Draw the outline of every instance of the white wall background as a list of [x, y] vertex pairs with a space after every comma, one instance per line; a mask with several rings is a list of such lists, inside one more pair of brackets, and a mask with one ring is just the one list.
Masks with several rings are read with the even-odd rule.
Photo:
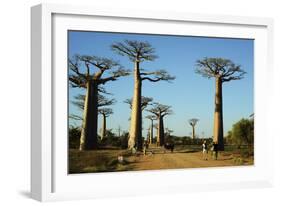
[[[78, 205], [76, 204], [91, 205], [184, 205], [225, 205], [229, 206], [236, 205], [279, 205], [281, 201], [280, 197], [281, 191], [280, 177], [281, 171], [280, 164], [281, 166], [281, 133], [278, 129], [280, 120], [281, 73], [280, 71], [281, 65], [278, 57], [281, 56], [281, 17], [279, 1], [269, 0], [183, 0], [141, 0], [137, 1], [133, 0], [59, 0], [45, 1], [29, 0], [25, 1], [21, 0], [7, 0], [1, 2], [0, 13], [0, 55], [1, 59], [0, 68], [0, 129], [0, 205], [36, 205], [40, 203], [29, 199], [30, 179], [30, 106], [30, 20], [30, 7], [42, 2], [79, 4], [97, 6], [108, 6], [117, 9], [122, 7], [128, 9], [133, 8], [143, 10], [147, 9], [152, 10], [167, 11], [167, 17], [171, 11], [213, 14], [222, 14], [246, 16], [250, 16], [273, 17], [275, 22], [274, 39], [274, 53], [276, 76], [275, 74], [276, 94], [274, 100], [276, 115], [272, 116], [272, 128], [276, 134], [275, 147], [275, 161], [276, 187], [269, 189], [259, 189], [232, 191], [222, 191], [172, 195], [162, 195], [108, 199], [90, 200], [69, 202], [47, 203], [45, 204]], [[220, 202], [216, 201], [219, 196]]]

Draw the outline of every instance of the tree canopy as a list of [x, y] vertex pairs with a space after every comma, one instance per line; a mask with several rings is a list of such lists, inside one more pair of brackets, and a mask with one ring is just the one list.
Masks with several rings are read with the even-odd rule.
[[155, 49], [147, 42], [134, 41], [128, 40], [123, 41], [125, 42], [117, 42], [111, 45], [112, 50], [123, 56], [128, 56], [130, 60], [134, 62], [134, 61], [138, 60], [139, 61], [144, 61], [144, 60], [148, 61], [152, 61], [156, 59], [157, 57], [157, 55], [155, 55]]
[[[74, 56], [68, 60], [69, 64], [70, 73], [69, 74], [69, 82], [72, 87], [75, 87], [86, 88], [86, 85], [87, 81], [91, 79], [96, 81], [98, 85], [99, 84], [104, 84], [109, 81], [114, 81], [118, 79], [118, 78], [122, 76], [126, 76], [129, 74], [129, 70], [125, 70], [118, 62], [111, 59], [98, 57], [96, 56], [80, 55], [76, 55]], [[102, 76], [106, 71], [110, 71], [107, 77], [102, 78]], [[82, 68], [86, 67], [85, 72]]]
[[189, 123], [192, 127], [196, 125], [199, 120], [200, 119], [193, 118], [189, 120]]
[[[111, 45], [112, 50], [123, 56], [127, 56], [130, 60], [134, 62], [151, 61], [155, 60], [157, 57], [157, 55], [155, 55], [155, 50], [148, 42], [136, 41], [126, 40], [123, 42], [117, 42]], [[146, 71], [142, 69], [140, 73], [138, 74], [141, 78], [139, 79], [143, 80], [147, 80], [153, 82], [157, 82], [161, 80], [166, 81], [174, 80], [175, 78], [176, 77], [170, 75], [167, 71], [163, 69], [152, 71]]]
[[113, 114], [113, 110], [110, 108], [102, 108], [98, 109], [99, 114], [100, 114], [106, 117], [111, 116], [109, 115]]
[[[113, 97], [112, 99], [107, 99], [104, 95], [98, 94], [98, 107], [108, 106], [112, 105], [116, 103], [116, 101]], [[84, 95], [79, 94], [74, 97], [75, 100], [71, 102], [80, 109], [83, 110], [84, 110], [84, 107], [85, 95]]]
[[148, 115], [144, 118], [146, 118], [150, 120], [156, 120], [157, 118], [157, 116], [153, 115]]
[[[142, 96], [141, 99], [141, 110], [143, 110], [149, 105], [151, 105], [151, 103], [153, 100], [153, 98], [152, 97], [148, 97]], [[129, 104], [131, 110], [132, 106], [132, 100], [133, 102], [132, 98], [130, 99], [126, 99], [124, 102], [124, 103]]]
[[147, 110], [147, 111], [152, 113], [158, 117], [160, 116], [163, 117], [167, 115], [169, 115], [173, 113], [171, 109], [171, 106], [165, 105], [158, 103], [154, 103], [153, 106], [153, 108]]
[[233, 80], [239, 80], [243, 78], [245, 73], [247, 73], [243, 70], [242, 70], [240, 65], [238, 65], [234, 64], [231, 60], [222, 58], [207, 58], [207, 57], [201, 60], [197, 60], [196, 65], [195, 72], [203, 76], [208, 78], [217, 77], [221, 78], [222, 82], [227, 82]]

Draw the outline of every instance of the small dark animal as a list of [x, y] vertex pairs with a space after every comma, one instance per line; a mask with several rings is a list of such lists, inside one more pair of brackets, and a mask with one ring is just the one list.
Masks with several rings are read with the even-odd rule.
[[172, 153], [174, 149], [174, 144], [172, 143], [165, 143], [164, 146], [165, 149], [170, 150], [171, 150]]

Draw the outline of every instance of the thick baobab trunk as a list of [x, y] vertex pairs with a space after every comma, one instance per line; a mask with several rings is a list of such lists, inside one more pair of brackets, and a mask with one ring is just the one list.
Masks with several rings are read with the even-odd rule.
[[157, 138], [157, 146], [163, 146], [164, 144], [164, 131], [163, 118], [161, 115], [158, 119], [158, 123]]
[[164, 137], [164, 130], [163, 117], [160, 117], [160, 135], [161, 133], [160, 138], [160, 146], [163, 146], [165, 142]]
[[160, 141], [161, 135], [160, 126], [161, 122], [160, 124], [161, 120], [160, 122], [160, 117], [158, 117], [157, 133], [156, 145], [159, 146], [160, 146]]
[[128, 148], [131, 149], [136, 146], [137, 146], [138, 151], [142, 149], [142, 120], [141, 101], [141, 91], [142, 83], [140, 75], [139, 65], [139, 61], [135, 61], [134, 80], [134, 93], [132, 103], [131, 120], [130, 131], [129, 135], [130, 135], [128, 142]]
[[218, 149], [220, 150], [224, 150], [223, 133], [223, 113], [222, 94], [222, 81], [220, 77], [217, 77], [216, 79], [216, 83], [215, 100], [215, 105], [214, 124], [214, 142], [218, 144]]
[[192, 139], [195, 139], [195, 126], [192, 126]]
[[98, 109], [98, 87], [97, 83], [93, 80], [89, 80], [87, 83], [86, 95], [85, 98], [84, 109], [82, 127], [80, 141], [80, 150], [88, 150], [97, 149], [97, 129]]
[[153, 142], [153, 120], [151, 120], [150, 133], [150, 140], [149, 141], [151, 145]]
[[106, 134], [106, 116], [107, 115], [103, 114], [103, 122], [102, 126], [101, 139], [102, 140], [105, 138]]

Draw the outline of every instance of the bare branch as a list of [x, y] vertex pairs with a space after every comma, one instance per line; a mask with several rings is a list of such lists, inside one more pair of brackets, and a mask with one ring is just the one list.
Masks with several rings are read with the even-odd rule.
[[[153, 100], [154, 99], [150, 97], [146, 97], [142, 96], [141, 99], [141, 110], [143, 110], [149, 105], [151, 105], [151, 103]], [[132, 98], [130, 99], [126, 99], [124, 102], [124, 103], [129, 104], [131, 110], [132, 108]]]
[[[233, 67], [227, 71], [224, 75], [222, 79], [222, 82], [226, 82], [234, 80], [238, 80], [243, 79], [245, 74], [247, 73], [241, 69], [240, 66], [237, 66], [233, 65]], [[235, 74], [236, 72], [236, 76]]]
[[148, 80], [152, 82], [157, 82], [161, 80], [161, 78], [157, 78], [153, 79], [149, 77], [143, 77], [145, 78], [141, 78], [141, 80]]
[[98, 84], [104, 84], [109, 81], [115, 81], [118, 79], [116, 77], [112, 76], [110, 77], [109, 77], [98, 80]]
[[128, 58], [135, 60], [136, 55], [134, 53], [131, 49], [125, 42], [125, 44], [120, 42], [116, 43], [114, 43], [111, 47], [113, 51], [115, 51], [119, 54], [123, 56], [127, 55], [128, 56], [130, 57]]
[[108, 99], [104, 96], [99, 94], [98, 97], [98, 107], [108, 106], [112, 105], [116, 103], [116, 100], [114, 99]]
[[191, 126], [195, 126], [199, 120], [200, 119], [193, 118], [191, 119], [189, 119], [189, 123]]
[[72, 105], [73, 104], [79, 108], [79, 109], [84, 110], [84, 107], [85, 95], [82, 95], [80, 94], [74, 97], [74, 99], [76, 100], [72, 101]]
[[153, 106], [153, 108], [147, 110], [147, 111], [152, 113], [157, 116], [157, 118], [163, 117], [167, 115], [169, 115], [173, 113], [171, 109], [170, 110], [171, 106], [161, 104], [157, 103], [154, 103]]
[[[86, 87], [86, 83], [91, 79], [93, 79], [101, 84], [105, 84], [108, 81], [114, 81], [118, 78], [122, 76], [126, 76], [130, 74], [129, 70], [127, 70], [123, 69], [121, 65], [118, 62], [111, 59], [94, 56], [82, 55], [84, 56], [76, 55], [71, 59], [69, 61], [69, 68], [71, 72], [69, 76], [69, 78], [71, 86], [76, 87]], [[112, 71], [111, 72], [111, 76], [103, 79], [102, 78], [103, 73], [108, 70]], [[81, 65], [85, 65], [84, 68], [86, 68], [86, 72], [83, 73], [80, 71]], [[98, 72], [90, 72], [91, 68], [94, 69], [94, 68], [98, 68]], [[90, 68], [90, 64], [92, 67]]]
[[95, 56], [83, 55], [84, 56], [80, 56], [79, 59], [84, 62], [92, 65], [93, 66], [97, 67], [99, 70], [103, 71], [108, 70], [114, 67], [119, 66], [120, 66], [118, 62], [108, 58], [99, 57]]
[[151, 71], [153, 72], [141, 72], [140, 74], [141, 76], [154, 75], [156, 74], [156, 71]]
[[[100, 107], [112, 105], [116, 103], [116, 100], [114, 99], [108, 99], [104, 96], [99, 94], [98, 97], [98, 107]], [[84, 107], [85, 95], [82, 95], [80, 94], [74, 97], [75, 99], [75, 100], [71, 102], [80, 109], [83, 110], [84, 110]]]
[[98, 92], [109, 95], [112, 95], [112, 93], [107, 92], [105, 88], [100, 85], [98, 85]]
[[86, 87], [87, 75], [81, 73], [79, 68], [81, 65], [79, 61], [79, 59], [77, 55], [76, 54], [73, 58], [68, 60], [70, 73], [69, 76], [69, 84], [73, 87], [81, 87], [85, 88]]
[[76, 88], [74, 87], [86, 88], [86, 81], [85, 79], [78, 76], [73, 75], [69, 75], [69, 83], [71, 87]]
[[142, 73], [140, 74], [147, 75], [152, 74], [155, 76], [151, 77], [143, 77], [141, 78], [142, 82], [144, 80], [148, 80], [152, 82], [157, 82], [161, 80], [171, 82], [171, 80], [173, 80], [176, 78], [173, 76], [169, 75], [167, 71], [165, 70], [159, 70], [152, 72]]
[[111, 45], [112, 50], [123, 56], [128, 56], [131, 61], [137, 61], [135, 60], [144, 61], [142, 60], [152, 61], [158, 57], [155, 54], [155, 49], [151, 47], [151, 46], [148, 42], [134, 41], [129, 40], [125, 40], [124, 43], [120, 42], [115, 43]]
[[99, 114], [100, 114], [106, 117], [111, 116], [109, 115], [113, 114], [113, 110], [110, 108], [102, 108], [98, 110]]
[[129, 70], [125, 70], [121, 68], [118, 69], [118, 70], [111, 72], [111, 75], [113, 75], [105, 78], [103, 78], [98, 80], [98, 84], [104, 84], [109, 81], [114, 81], [118, 79], [118, 78], [122, 76], [126, 76], [130, 74], [130, 71]]
[[81, 73], [79, 68], [81, 65], [79, 61], [79, 56], [77, 55], [76, 54], [73, 58], [68, 60], [69, 64], [69, 69], [73, 72], [79, 76], [86, 78], [86, 75]]
[[71, 114], [70, 113], [69, 118], [75, 120], [82, 121], [83, 119], [81, 116], [73, 114]]
[[196, 67], [195, 72], [202, 75], [204, 77], [210, 78], [213, 77], [220, 77], [222, 80], [222, 82], [227, 82], [233, 80], [237, 80], [242, 79], [246, 72], [242, 70], [240, 65], [235, 65], [232, 61], [228, 59], [218, 58], [205, 58], [202, 60], [198, 60], [196, 63]]
[[153, 115], [148, 115], [144, 118], [146, 118], [150, 120], [157, 120], [157, 116]]

